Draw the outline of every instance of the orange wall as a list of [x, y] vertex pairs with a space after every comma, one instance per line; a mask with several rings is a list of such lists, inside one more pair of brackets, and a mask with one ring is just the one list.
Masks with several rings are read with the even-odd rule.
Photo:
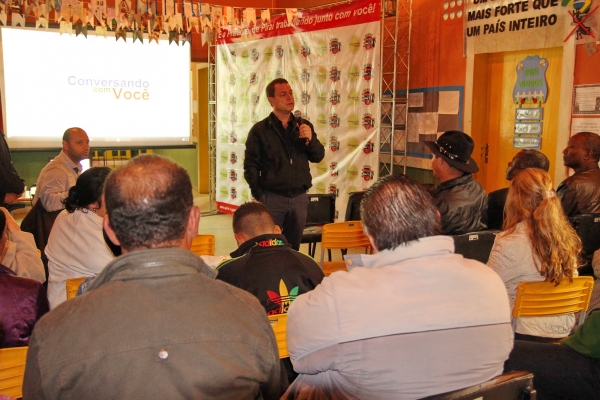
[[594, 48], [597, 50], [594, 54], [592, 51], [592, 56], [590, 57], [584, 45], [578, 45], [576, 49], [576, 60], [574, 81], [574, 85], [589, 84], [600, 84], [600, 74], [598, 70], [600, 63], [600, 45], [596, 44]]

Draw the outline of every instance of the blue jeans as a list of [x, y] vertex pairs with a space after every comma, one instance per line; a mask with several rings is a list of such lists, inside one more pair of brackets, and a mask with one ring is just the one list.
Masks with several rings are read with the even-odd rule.
[[504, 367], [504, 371], [528, 371], [534, 373], [534, 387], [538, 393], [537, 400], [551, 400], [567, 398], [571, 400], [588, 399], [598, 399], [600, 395], [600, 360], [584, 356], [576, 352], [567, 346], [561, 345], [530, 342], [515, 340], [513, 349]]

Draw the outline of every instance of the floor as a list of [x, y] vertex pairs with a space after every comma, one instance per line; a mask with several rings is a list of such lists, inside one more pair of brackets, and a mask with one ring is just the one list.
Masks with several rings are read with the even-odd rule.
[[[199, 233], [204, 234], [213, 234], [215, 237], [215, 256], [227, 256], [237, 248], [237, 244], [233, 235], [232, 222], [232, 216], [227, 214], [214, 214], [207, 215], [210, 211], [210, 203], [208, 194], [200, 194], [194, 191], [194, 204], [200, 208], [201, 212], [205, 214], [201, 217], [199, 227]], [[22, 209], [14, 210], [12, 215], [19, 224], [30, 209], [30, 206]], [[332, 256], [333, 260], [342, 260], [341, 252], [334, 250]], [[315, 258], [319, 261], [321, 252], [320, 244], [317, 244], [317, 248], [315, 254]], [[308, 244], [302, 244], [300, 250], [302, 252], [308, 254]], [[351, 253], [360, 252], [358, 249], [354, 251], [350, 249]]]

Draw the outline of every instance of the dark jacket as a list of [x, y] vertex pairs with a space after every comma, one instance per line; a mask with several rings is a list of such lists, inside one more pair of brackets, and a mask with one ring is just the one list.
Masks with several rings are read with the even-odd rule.
[[318, 264], [310, 257], [291, 248], [283, 235], [270, 234], [258, 236], [244, 243], [235, 251], [231, 255], [233, 259], [219, 265], [217, 278], [249, 292], [258, 298], [268, 314], [275, 314], [286, 313], [291, 302], [299, 295], [312, 290], [322, 281], [324, 275]]
[[433, 188], [431, 193], [434, 199], [434, 203], [440, 212], [442, 221], [442, 234], [447, 235], [455, 235], [482, 230], [486, 230], [487, 210], [487, 196], [484, 190], [478, 182], [474, 180], [471, 174], [466, 174], [462, 176], [445, 182]]
[[3, 331], [3, 338], [0, 342], [0, 348], [27, 346], [35, 324], [43, 315], [49, 311], [49, 306], [46, 291], [40, 282], [32, 279], [17, 277], [15, 272], [0, 263], [0, 327]]
[[5, 139], [4, 133], [0, 131], [0, 206], [4, 206], [4, 199], [6, 194], [9, 193], [22, 194], [25, 185], [12, 164], [11, 155]]
[[565, 214], [569, 217], [581, 214], [594, 213], [600, 213], [600, 170], [597, 164], [589, 164], [573, 175], [565, 179], [558, 187], [556, 191], [558, 196], [561, 201]]
[[299, 137], [299, 131], [297, 125], [291, 120], [288, 129], [284, 129], [282, 123], [272, 112], [268, 117], [254, 125], [250, 130], [245, 145], [244, 176], [249, 185], [254, 198], [258, 200], [264, 191], [269, 191], [285, 197], [294, 197], [307, 191], [312, 185], [312, 178], [310, 173], [309, 162], [319, 162], [323, 159], [325, 150], [322, 144], [318, 141], [317, 136], [311, 123], [305, 120], [302, 122], [310, 126], [313, 134], [311, 141], [307, 143]]
[[500, 230], [502, 226], [504, 217], [504, 208], [508, 192], [508, 188], [504, 188], [489, 193], [488, 198], [487, 225], [488, 229], [495, 229]]
[[168, 248], [135, 251], [122, 255], [106, 266], [82, 296], [64, 302], [39, 321], [30, 343], [24, 381], [24, 399], [150, 399], [154, 398], [173, 399], [278, 399], [282, 393], [281, 372], [276, 341], [265, 312], [253, 296], [244, 291], [213, 279], [216, 273], [197, 256], [187, 250]]

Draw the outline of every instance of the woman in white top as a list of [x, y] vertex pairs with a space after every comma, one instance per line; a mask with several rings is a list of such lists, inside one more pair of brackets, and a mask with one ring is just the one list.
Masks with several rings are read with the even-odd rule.
[[66, 280], [75, 278], [96, 276], [114, 257], [104, 241], [102, 228], [103, 218], [106, 212], [102, 197], [102, 191], [104, 182], [111, 170], [105, 167], [93, 167], [81, 174], [78, 178], [75, 186], [70, 189], [68, 196], [63, 202], [66, 209], [58, 215], [53, 225], [45, 251], [49, 261], [48, 296], [51, 310], [66, 300]]
[[[581, 241], [569, 223], [553, 188], [550, 176], [544, 171], [534, 168], [521, 170], [512, 180], [508, 193], [504, 211], [505, 216], [502, 232], [497, 235], [487, 265], [498, 273], [505, 283], [512, 309], [515, 299], [517, 287], [521, 282], [548, 281], [557, 284], [564, 279], [571, 281], [577, 274], [579, 263], [578, 255], [582, 248]], [[516, 339], [536, 341], [551, 341], [567, 336], [572, 328], [575, 320], [573, 314], [543, 317], [522, 317], [512, 321]]]

